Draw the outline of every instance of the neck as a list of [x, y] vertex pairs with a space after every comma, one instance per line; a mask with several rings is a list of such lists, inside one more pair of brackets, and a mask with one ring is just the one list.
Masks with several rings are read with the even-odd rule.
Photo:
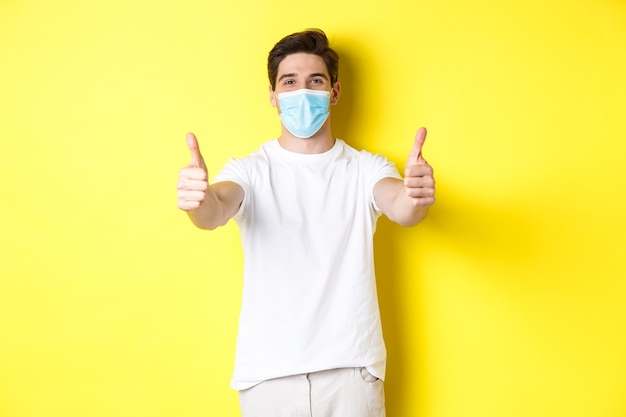
[[306, 154], [316, 154], [323, 153], [331, 149], [335, 143], [335, 139], [331, 133], [329, 120], [328, 120], [316, 134], [309, 138], [299, 138], [291, 134], [285, 127], [281, 125], [282, 130], [281, 135], [278, 140], [281, 147], [291, 152]]

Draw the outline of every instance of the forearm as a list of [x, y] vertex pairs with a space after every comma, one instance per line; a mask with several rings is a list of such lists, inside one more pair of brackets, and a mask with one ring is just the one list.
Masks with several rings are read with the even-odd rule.
[[414, 226], [420, 223], [427, 215], [430, 207], [422, 205], [420, 201], [407, 195], [405, 187], [396, 186], [396, 194], [391, 205], [388, 210], [387, 217], [392, 221], [402, 226]]
[[239, 209], [244, 197], [244, 190], [239, 184], [229, 181], [217, 182], [209, 186], [208, 172], [203, 158], [200, 152], [197, 140], [194, 134], [190, 133], [187, 136], [187, 143], [192, 156], [190, 164], [179, 171], [179, 180], [177, 184], [178, 202], [178, 208], [187, 212], [190, 219], [199, 228], [212, 230], [227, 223], [229, 219], [235, 215]]
[[195, 226], [201, 229], [212, 230], [227, 223], [231, 216], [227, 215], [226, 205], [218, 197], [215, 192], [212, 192], [209, 187], [204, 200], [197, 209], [187, 211], [189, 217]]
[[413, 188], [407, 188], [405, 183], [410, 181], [391, 178], [386, 178], [381, 180], [375, 185], [374, 192], [375, 200], [378, 206], [391, 221], [403, 226], [414, 226], [421, 222], [427, 215], [430, 207], [434, 202], [433, 189], [421, 190], [417, 190]]
[[190, 192], [188, 191], [178, 192], [184, 196], [187, 196], [187, 200], [179, 201], [179, 207], [186, 211], [190, 219], [198, 228], [211, 230], [223, 225], [238, 212], [243, 201], [244, 196], [244, 192], [241, 186], [233, 182], [226, 181], [214, 183], [210, 187], [205, 181], [204, 186], [198, 186], [199, 190]]

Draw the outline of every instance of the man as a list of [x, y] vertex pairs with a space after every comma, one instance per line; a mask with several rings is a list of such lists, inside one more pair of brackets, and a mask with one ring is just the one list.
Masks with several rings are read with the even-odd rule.
[[178, 207], [187, 212], [192, 222], [201, 229], [213, 229], [234, 218], [240, 229], [244, 251], [244, 285], [234, 375], [230, 386], [240, 391], [240, 404], [244, 417], [314, 416], [319, 417], [379, 417], [385, 415], [383, 387], [386, 359], [376, 292], [373, 256], [373, 236], [377, 218], [382, 214], [400, 225], [411, 226], [421, 221], [434, 201], [433, 170], [422, 157], [421, 150], [427, 132], [423, 128], [418, 131], [402, 178], [394, 166], [382, 156], [355, 150], [331, 134], [330, 109], [340, 98], [341, 86], [337, 80], [338, 56], [329, 46], [325, 34], [318, 29], [288, 35], [275, 45], [268, 57], [269, 92], [271, 105], [276, 107], [281, 121], [281, 135], [247, 157], [229, 162], [211, 185], [195, 136], [188, 133], [187, 141], [191, 154], [191, 164], [181, 170], [178, 186]]

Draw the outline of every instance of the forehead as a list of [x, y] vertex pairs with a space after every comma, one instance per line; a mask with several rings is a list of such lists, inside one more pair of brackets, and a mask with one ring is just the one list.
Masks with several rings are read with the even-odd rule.
[[328, 75], [328, 71], [324, 60], [318, 55], [306, 53], [295, 53], [287, 56], [281, 61], [278, 67], [278, 78], [283, 74], [289, 74], [306, 75], [314, 73], [322, 73]]

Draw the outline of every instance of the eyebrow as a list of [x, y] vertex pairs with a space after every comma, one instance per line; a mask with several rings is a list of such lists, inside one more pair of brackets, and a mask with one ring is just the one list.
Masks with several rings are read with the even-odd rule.
[[[288, 73], [280, 76], [278, 80], [279, 81], [283, 80], [285, 78], [289, 78], [296, 77], [297, 75], [297, 73]], [[324, 79], [328, 80], [328, 76], [324, 73], [313, 73], [309, 75], [309, 78], [319, 77], [323, 77]]]

